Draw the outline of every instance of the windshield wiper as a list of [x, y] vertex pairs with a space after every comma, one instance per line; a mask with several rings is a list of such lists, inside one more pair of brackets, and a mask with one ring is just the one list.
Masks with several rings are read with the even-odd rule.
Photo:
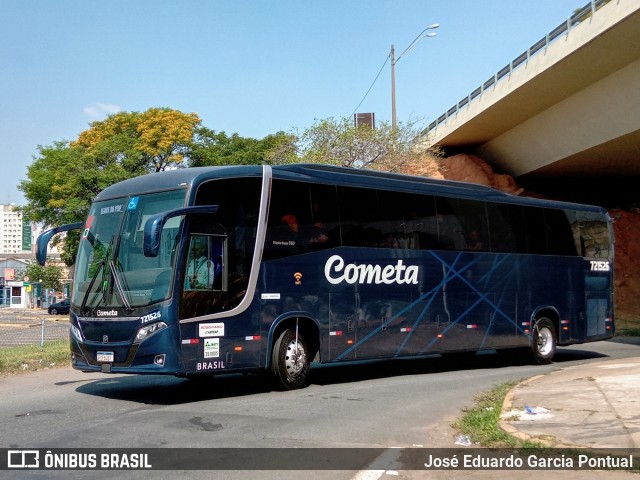
[[[117, 262], [119, 254], [120, 246], [122, 237], [119, 236], [117, 241], [113, 247], [112, 255], [108, 258], [110, 270], [116, 289], [122, 301], [123, 305], [128, 312], [131, 312], [133, 309], [125, 293], [125, 290], [122, 285], [122, 282], [118, 274], [116, 266], [113, 260], [115, 258]], [[126, 279], [123, 279], [126, 285]], [[120, 267], [122, 265], [119, 263]]]
[[[115, 236], [112, 236], [111, 240], [109, 244], [106, 249], [104, 256], [100, 261], [83, 297], [80, 309], [84, 312], [88, 298], [91, 293], [96, 280], [105, 267], [111, 251]], [[103, 299], [106, 290], [103, 283], [102, 287]], [[96, 296], [100, 290], [99, 290], [95, 292]], [[95, 251], [97, 247], [93, 249]]]
[[[88, 286], [83, 298], [80, 309], [81, 311], [85, 311], [87, 301], [89, 296], [92, 291], [95, 282], [98, 276], [105, 266], [107, 261], [101, 260]], [[97, 295], [97, 291], [94, 293]]]
[[112, 259], [109, 259], [109, 265], [112, 277], [118, 293], [122, 301], [125, 308], [129, 312], [133, 310], [127, 298], [124, 290], [121, 283], [120, 278], [118, 274], [114, 263]]

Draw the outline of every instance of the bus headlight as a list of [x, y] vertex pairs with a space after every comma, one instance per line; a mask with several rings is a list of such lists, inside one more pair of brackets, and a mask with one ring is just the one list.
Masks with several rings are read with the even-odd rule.
[[82, 333], [80, 329], [75, 325], [71, 323], [70, 328], [71, 332], [74, 338], [79, 342], [83, 342]]
[[134, 343], [140, 343], [155, 333], [169, 326], [164, 322], [157, 322], [152, 324], [141, 327], [138, 331], [135, 338]]

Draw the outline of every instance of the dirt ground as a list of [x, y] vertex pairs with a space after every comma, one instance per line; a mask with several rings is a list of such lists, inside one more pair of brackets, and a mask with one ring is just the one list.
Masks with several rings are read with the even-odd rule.
[[636, 209], [630, 211], [620, 210], [613, 210], [609, 212], [614, 221], [615, 243], [615, 281], [616, 321], [618, 332], [627, 328], [640, 328], [640, 211]]

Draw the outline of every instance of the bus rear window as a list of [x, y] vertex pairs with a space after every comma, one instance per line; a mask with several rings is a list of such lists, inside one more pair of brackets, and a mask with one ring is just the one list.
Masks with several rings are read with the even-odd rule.
[[579, 255], [589, 258], [609, 258], [610, 254], [609, 248], [610, 242], [608, 224], [604, 215], [596, 212], [566, 211], [570, 219], [571, 229], [575, 246]]

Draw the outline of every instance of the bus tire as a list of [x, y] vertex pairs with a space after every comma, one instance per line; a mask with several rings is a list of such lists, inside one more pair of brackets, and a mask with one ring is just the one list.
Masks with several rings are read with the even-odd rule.
[[556, 351], [556, 331], [552, 321], [547, 318], [541, 318], [535, 323], [533, 331], [531, 349], [534, 360], [539, 364], [551, 364]]
[[288, 329], [283, 331], [277, 340], [274, 345], [272, 356], [272, 369], [278, 381], [280, 386], [287, 390], [292, 390], [305, 387], [308, 383], [310, 366], [309, 351], [305, 340], [300, 332], [297, 339], [295, 331]]

